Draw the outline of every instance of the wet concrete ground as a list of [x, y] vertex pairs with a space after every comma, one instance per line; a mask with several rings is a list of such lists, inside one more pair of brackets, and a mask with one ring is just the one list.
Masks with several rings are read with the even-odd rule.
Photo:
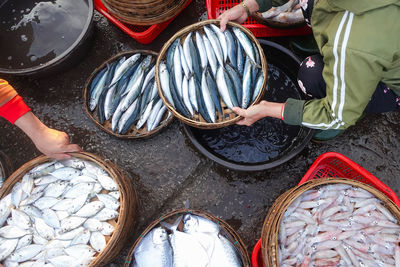
[[[262, 224], [268, 209], [279, 195], [297, 184], [318, 156], [329, 151], [341, 153], [360, 165], [377, 177], [391, 188], [400, 196], [400, 133], [400, 113], [391, 113], [367, 116], [336, 139], [323, 144], [309, 143], [302, 152], [283, 165], [268, 170], [256, 172], [240, 172], [224, 168], [200, 154], [184, 133], [183, 126], [176, 120], [159, 134], [147, 140], [121, 140], [109, 135], [98, 128], [87, 116], [84, 112], [82, 100], [82, 90], [86, 80], [94, 69], [110, 57], [122, 52], [135, 49], [147, 49], [159, 51], [164, 43], [176, 32], [185, 26], [198, 21], [206, 12], [204, 1], [194, 0], [150, 45], [142, 45], [124, 33], [96, 12], [93, 44], [91, 49], [78, 65], [62, 73], [39, 79], [16, 77], [6, 77], [42, 121], [50, 127], [67, 132], [73, 142], [79, 144], [84, 150], [101, 156], [114, 162], [131, 177], [141, 200], [140, 217], [136, 226], [132, 227], [133, 239], [127, 242], [125, 248], [109, 266], [121, 266], [131, 246], [147, 225], [169, 211], [182, 208], [186, 200], [190, 200], [191, 208], [204, 210], [223, 219], [237, 231], [245, 243], [250, 254], [261, 233]], [[39, 155], [33, 144], [20, 130], [1, 119], [0, 124], [0, 147], [11, 159], [15, 169]], [[272, 40], [287, 45], [287, 38], [276, 38]]]

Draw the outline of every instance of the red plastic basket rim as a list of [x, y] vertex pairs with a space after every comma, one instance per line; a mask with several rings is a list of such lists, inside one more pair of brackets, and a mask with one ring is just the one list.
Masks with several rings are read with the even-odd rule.
[[[391, 189], [385, 184], [373, 175], [356, 163], [352, 161], [352, 160], [341, 154], [336, 152], [326, 152], [318, 157], [314, 162], [300, 181], [298, 184], [299, 186], [309, 180], [317, 178], [327, 178], [325, 177], [315, 177], [313, 176], [320, 166], [323, 161], [327, 161], [330, 159], [334, 160], [338, 160], [352, 168], [356, 172], [366, 180], [368, 180], [372, 185], [374, 187], [379, 190], [385, 194], [400, 208], [400, 203], [399, 199], [392, 189]], [[342, 178], [346, 178], [351, 179], [350, 177], [339, 177]], [[333, 165], [332, 167], [334, 170], [335, 168]]]

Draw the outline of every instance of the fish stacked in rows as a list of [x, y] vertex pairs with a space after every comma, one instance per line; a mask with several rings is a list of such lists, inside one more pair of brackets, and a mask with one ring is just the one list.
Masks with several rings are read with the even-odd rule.
[[363, 189], [344, 184], [331, 184], [307, 191], [298, 197], [287, 209], [282, 219], [279, 232], [279, 266], [400, 266], [400, 226], [397, 220], [381, 201], [372, 194]]
[[240, 107], [246, 108], [255, 101], [261, 90], [264, 81], [259, 50], [243, 31], [236, 27], [229, 27], [222, 33], [216, 25], [209, 24], [196, 31], [188, 33], [184, 39], [177, 37], [166, 52], [166, 59], [159, 64], [159, 76], [163, 94], [171, 106], [179, 113], [189, 119], [198, 120], [199, 114], [207, 123], [214, 123], [218, 120], [217, 112], [222, 119], [224, 108]]
[[86, 266], [106, 247], [106, 236], [110, 236], [114, 230], [113, 222], [119, 215], [119, 191], [116, 183], [101, 167], [94, 163], [73, 158], [67, 160], [50, 162], [37, 166], [24, 175], [21, 181], [16, 183], [9, 194], [0, 200], [0, 262], [5, 266], [18, 266], [22, 264], [26, 266]]
[[[91, 82], [89, 96], [89, 110], [94, 113], [97, 106], [97, 116], [100, 124], [104, 125], [106, 121], [111, 122], [111, 127], [112, 131], [120, 134], [127, 134], [133, 126], [138, 130], [145, 126], [148, 132], [154, 130], [161, 122], [166, 111], [166, 108], [159, 96], [157, 87], [154, 76], [155, 72], [155, 58], [151, 55], [143, 55], [140, 53], [136, 53], [126, 59], [125, 55], [118, 60], [107, 64], [105, 68], [101, 69]], [[168, 116], [171, 116], [168, 111]]]
[[184, 267], [188, 266], [195, 267], [239, 267], [243, 265], [236, 249], [229, 239], [222, 235], [219, 226], [210, 220], [203, 217], [191, 214], [185, 214], [183, 217], [183, 231], [178, 230], [178, 226], [182, 220], [182, 215], [177, 219], [173, 225], [161, 222], [161, 226], [154, 228], [147, 234], [142, 239], [135, 249], [133, 260], [132, 267]]

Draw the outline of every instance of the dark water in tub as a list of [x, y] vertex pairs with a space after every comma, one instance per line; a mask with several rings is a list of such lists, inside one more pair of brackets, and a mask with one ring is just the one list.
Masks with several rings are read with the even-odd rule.
[[62, 0], [42, 1], [20, 0], [0, 0], [0, 68], [7, 69], [23, 69], [37, 66], [46, 63], [55, 58], [67, 50], [77, 39], [81, 33], [86, 22], [89, 8], [88, 0]]
[[[192, 128], [193, 134], [200, 143], [213, 154], [222, 159], [235, 163], [258, 164], [274, 160], [292, 145], [299, 133], [301, 127], [287, 125], [280, 120], [271, 118], [265, 118], [258, 121], [250, 127], [245, 126], [233, 125], [218, 129], [208, 130], [204, 130]], [[290, 77], [278, 67], [268, 63], [268, 80], [267, 89], [264, 95], [265, 100], [284, 103], [288, 97], [292, 98], [301, 99], [296, 84], [293, 84], [297, 81]]]

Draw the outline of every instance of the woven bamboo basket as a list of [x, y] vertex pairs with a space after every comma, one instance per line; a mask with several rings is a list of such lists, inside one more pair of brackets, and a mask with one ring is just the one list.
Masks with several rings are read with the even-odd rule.
[[180, 13], [187, 4], [188, 0], [139, 0], [132, 1], [124, 0], [102, 0], [102, 2], [111, 13], [119, 20], [123, 22], [128, 24], [141, 25], [150, 25], [159, 24], [168, 20]]
[[[135, 225], [138, 217], [138, 197], [135, 189], [129, 178], [117, 166], [111, 162], [103, 159], [96, 155], [85, 152], [80, 153], [70, 153], [71, 156], [82, 160], [84, 160], [92, 162], [98, 165], [106, 171], [110, 176], [117, 183], [120, 194], [120, 200], [119, 217], [115, 219], [107, 221], [115, 227], [114, 231], [111, 236], [106, 236], [107, 245], [100, 253], [96, 253], [95, 258], [89, 265], [91, 267], [103, 266], [118, 256], [120, 252], [124, 247], [124, 245], [133, 232], [132, 229]], [[0, 191], [0, 199], [10, 193], [15, 183], [19, 182], [28, 171], [37, 166], [53, 160], [53, 159], [42, 155], [24, 164], [11, 175], [6, 181]]]
[[341, 178], [328, 178], [326, 179], [319, 179], [311, 180], [301, 185], [299, 185], [287, 191], [278, 198], [268, 212], [263, 224], [261, 236], [262, 257], [263, 259], [264, 267], [279, 266], [278, 253], [279, 253], [278, 242], [278, 237], [281, 221], [284, 214], [287, 209], [300, 195], [308, 190], [324, 185], [331, 184], [346, 184], [361, 188], [373, 194], [377, 199], [381, 200], [383, 204], [392, 214], [396, 218], [400, 221], [400, 210], [394, 202], [383, 193], [377, 189], [364, 183], [353, 180]]
[[[213, 23], [219, 27], [220, 20], [207, 20], [205, 21], [199, 22], [186, 27], [179, 31], [166, 42], [162, 48], [157, 59], [155, 76], [160, 96], [169, 110], [171, 111], [174, 116], [184, 123], [197, 128], [209, 129], [222, 128], [234, 124], [242, 118], [239, 116], [230, 109], [221, 101], [222, 110], [223, 114], [220, 114], [217, 110], [217, 119], [215, 123], [207, 123], [200, 114], [195, 114], [193, 119], [188, 118], [179, 113], [168, 101], [164, 95], [161, 88], [161, 84], [159, 76], [159, 64], [165, 59], [169, 48], [176, 39], [180, 38], [182, 45], [186, 36], [190, 33], [198, 30], [203, 33], [202, 27]], [[264, 79], [260, 92], [255, 100], [251, 105], [258, 103], [262, 98], [264, 94], [267, 83], [267, 62], [262, 48], [256, 37], [247, 29], [239, 24], [228, 21], [227, 28], [236, 27], [242, 30], [256, 46], [258, 48], [258, 52], [260, 56], [262, 71]]]
[[125, 52], [115, 55], [117, 56], [112, 57], [106, 61], [94, 70], [86, 82], [83, 91], [83, 103], [85, 112], [89, 117], [100, 129], [109, 134], [122, 139], [130, 139], [147, 138], [152, 136], [159, 132], [173, 121], [173, 116], [168, 116], [168, 112], [165, 113], [160, 123], [156, 128], [151, 131], [147, 131], [144, 126], [140, 129], [136, 129], [134, 124], [129, 131], [125, 134], [119, 134], [112, 131], [111, 124], [112, 116], [109, 121], [105, 121], [104, 125], [100, 124], [99, 119], [97, 113], [97, 107], [91, 112], [89, 108], [90, 90], [90, 85], [92, 81], [98, 72], [104, 68], [107, 64], [115, 61], [124, 56], [128, 57], [136, 53], [140, 53], [143, 55], [153, 55], [155, 61], [158, 54], [156, 52], [148, 50], [132, 50], [134, 51]]
[[160, 222], [164, 221], [169, 222], [173, 222], [178, 216], [189, 213], [206, 218], [210, 220], [219, 225], [221, 229], [221, 233], [234, 245], [238, 252], [244, 267], [251, 267], [250, 258], [245, 247], [243, 242], [239, 236], [234, 230], [231, 226], [224, 221], [206, 212], [201, 210], [183, 209], [172, 211], [162, 216], [158, 219], [150, 224], [143, 232], [140, 236], [135, 242], [131, 248], [126, 258], [125, 262], [124, 267], [130, 267], [134, 260], [134, 252], [136, 248], [139, 244], [143, 238], [148, 233], [154, 228], [158, 226]]

